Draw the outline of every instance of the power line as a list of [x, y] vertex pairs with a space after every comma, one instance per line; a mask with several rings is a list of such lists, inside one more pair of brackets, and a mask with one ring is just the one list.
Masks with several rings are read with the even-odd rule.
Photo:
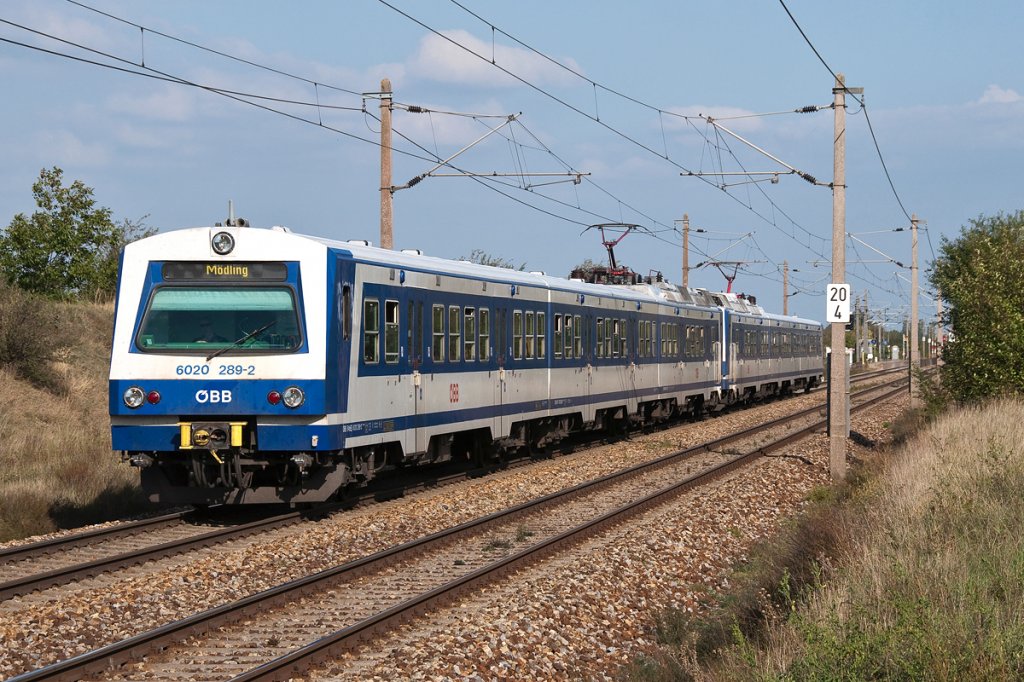
[[196, 43], [176, 36], [159, 31], [87, 5], [77, 0], [65, 0], [69, 3], [127, 25], [140, 29], [143, 33], [148, 32], [185, 45], [260, 69], [307, 83], [316, 86], [320, 86], [360, 97], [361, 93], [341, 87], [323, 83], [249, 60]]
[[[599, 113], [591, 114], [498, 64], [494, 58], [490, 58], [463, 44], [395, 6], [386, 0], [378, 0], [378, 2], [452, 45], [485, 62], [528, 87], [572, 111], [600, 125], [623, 139], [689, 173], [689, 169], [674, 160], [666, 153], [662, 153], [643, 143], [621, 130], [601, 120]], [[600, 88], [651, 110], [683, 119], [696, 130], [690, 117], [656, 107], [642, 101], [601, 85], [576, 71], [567, 67], [504, 31], [497, 29], [492, 22], [486, 20], [456, 2], [455, 4], [489, 26], [493, 32], [499, 32], [536, 54], [581, 78], [592, 85], [596, 91]], [[767, 223], [779, 228], [776, 223], [725, 189], [726, 195], [749, 210]], [[770, 205], [784, 215], [792, 224], [811, 234], [782, 211], [771, 198], [764, 194]], [[705, 178], [696, 176], [711, 187], [719, 187]]]
[[[862, 108], [875, 149], [892, 192], [900, 208], [909, 223], [911, 217], [904, 205], [895, 187], [883, 156], [866, 107], [865, 99], [847, 90], [846, 91]], [[785, 4], [785, 0], [778, 0], [796, 28], [822, 64], [832, 76], [835, 82], [839, 82], [836, 72], [829, 66]]]

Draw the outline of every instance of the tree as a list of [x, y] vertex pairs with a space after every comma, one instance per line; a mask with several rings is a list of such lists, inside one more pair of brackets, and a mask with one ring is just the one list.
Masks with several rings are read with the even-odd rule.
[[512, 261], [495, 256], [487, 253], [481, 249], [474, 249], [469, 256], [463, 256], [457, 259], [477, 264], [523, 271], [527, 267], [525, 262], [516, 267]]
[[31, 215], [17, 214], [0, 237], [0, 270], [9, 282], [24, 290], [59, 299], [108, 297], [113, 294], [116, 284], [118, 254], [127, 242], [153, 233], [144, 227], [143, 220], [114, 223], [110, 208], [96, 206], [92, 189], [77, 180], [65, 187], [63, 183], [63, 170], [56, 167], [43, 170], [32, 188], [38, 210]]
[[960, 236], [955, 242], [943, 238], [939, 256], [930, 275], [930, 281], [949, 303], [948, 316], [952, 334], [943, 351], [942, 379], [944, 388], [958, 401], [970, 401], [1007, 392], [1024, 393], [1024, 210], [1015, 213], [976, 218], [961, 230]]

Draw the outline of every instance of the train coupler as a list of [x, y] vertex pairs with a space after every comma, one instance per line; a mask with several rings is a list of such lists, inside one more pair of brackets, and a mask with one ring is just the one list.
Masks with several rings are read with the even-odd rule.
[[179, 448], [183, 450], [206, 449], [213, 451], [226, 449], [230, 447], [242, 447], [244, 443], [243, 430], [248, 422], [178, 422], [180, 439]]

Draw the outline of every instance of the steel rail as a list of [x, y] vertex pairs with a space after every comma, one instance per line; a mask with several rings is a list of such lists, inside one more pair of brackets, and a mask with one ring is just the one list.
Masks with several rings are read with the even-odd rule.
[[[386, 632], [428, 611], [435, 606], [450, 603], [467, 593], [585, 540], [634, 516], [662, 504], [684, 492], [712, 481], [824, 428], [825, 421], [821, 420], [722, 464], [697, 473], [647, 496], [534, 545], [386, 610], [372, 617], [333, 633], [251, 670], [232, 678], [230, 682], [253, 682], [265, 680], [286, 680], [338, 653], [349, 650], [376, 634]], [[901, 387], [887, 393], [854, 406], [851, 411], [859, 411], [905, 392]]]
[[[342, 508], [351, 508], [368, 501], [395, 498], [417, 490], [458, 482], [479, 472], [474, 470], [441, 476], [429, 480], [410, 483], [397, 488], [369, 492], [339, 503], [334, 503], [310, 510], [294, 511], [264, 519], [220, 529], [172, 541], [109, 556], [11, 580], [0, 583], [0, 600], [72, 582], [116, 570], [234, 540], [262, 530], [268, 530], [300, 521], [311, 516], [320, 517]], [[127, 526], [115, 526], [0, 551], [0, 558], [8, 563], [87, 544], [140, 533], [174, 523], [190, 512], [179, 513], [133, 522]], [[860, 381], [901, 371], [901, 367], [858, 375], [854, 380]], [[790, 415], [789, 420], [799, 418], [822, 407], [815, 406]], [[744, 438], [758, 426], [736, 433], [734, 438]], [[720, 441], [716, 445], [726, 444], [730, 441]]]
[[[163, 648], [189, 636], [222, 626], [317, 590], [322, 583], [351, 579], [374, 572], [434, 545], [450, 542], [462, 535], [481, 532], [489, 526], [504, 523], [543, 507], [589, 493], [643, 472], [651, 471], [687, 457], [706, 452], [821, 411], [825, 406], [816, 405], [793, 414], [651, 460], [551, 494], [458, 525], [344, 564], [319, 572], [151, 630], [127, 639], [12, 678], [10, 682], [35, 682], [41, 680], [73, 680]], [[373, 625], [364, 621], [365, 627], [354, 626], [339, 632], [349, 632], [338, 641], [350, 641], [381, 622], [410, 613], [409, 608], [419, 608], [443, 598], [443, 593], [434, 590], [401, 611], [389, 610], [372, 619]], [[820, 428], [824, 422], [820, 420], [783, 439], [787, 443]], [[750, 460], [751, 454], [731, 461], [716, 470], [721, 475]], [[485, 577], [481, 570], [455, 581], [461, 585], [475, 584]], [[684, 480], [692, 487], [707, 479], [707, 471]], [[901, 387], [874, 400], [887, 399], [904, 391]], [[610, 514], [587, 525], [612, 522]], [[754, 450], [756, 456], [766, 453], [769, 444]], [[855, 395], [862, 395], [885, 387], [873, 386]], [[521, 552], [510, 559], [525, 555], [521, 559], [533, 554]], [[553, 540], [539, 544], [544, 547], [550, 546]], [[851, 408], [856, 411], [864, 408], [865, 404]], [[903, 377], [891, 383], [905, 383]]]
[[137, 520], [84, 532], [58, 537], [23, 545], [10, 547], [0, 551], [0, 562], [7, 564], [47, 554], [51, 554], [68, 549], [87, 545], [123, 536], [129, 536], [174, 524], [181, 520], [192, 511], [188, 510]]

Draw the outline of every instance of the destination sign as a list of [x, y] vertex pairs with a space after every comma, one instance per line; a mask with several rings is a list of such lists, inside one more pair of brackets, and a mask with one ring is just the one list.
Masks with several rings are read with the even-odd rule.
[[287, 277], [287, 266], [283, 263], [249, 263], [170, 262], [162, 264], [162, 276], [165, 281], [284, 281]]

